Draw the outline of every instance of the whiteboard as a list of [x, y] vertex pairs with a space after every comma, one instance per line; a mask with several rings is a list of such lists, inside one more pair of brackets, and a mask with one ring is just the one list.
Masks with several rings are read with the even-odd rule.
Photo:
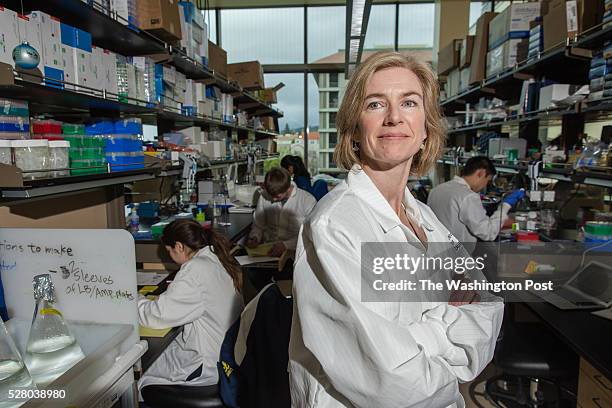
[[133, 324], [134, 330], [129, 339], [122, 346], [122, 352], [138, 341], [137, 283], [136, 274], [135, 247], [133, 237], [125, 230], [86, 229], [22, 229], [0, 228], [0, 271], [9, 318], [33, 319], [34, 305], [32, 280], [35, 275], [49, 273], [54, 284], [57, 301], [56, 305], [67, 320], [72, 320], [107, 323]]

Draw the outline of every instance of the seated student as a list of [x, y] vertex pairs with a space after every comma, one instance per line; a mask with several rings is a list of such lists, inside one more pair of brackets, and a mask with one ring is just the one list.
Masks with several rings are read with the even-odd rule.
[[482, 205], [479, 192], [485, 189], [492, 180], [496, 172], [495, 166], [489, 158], [482, 156], [477, 156], [469, 159], [461, 171], [461, 176], [456, 176], [451, 180], [436, 187], [430, 192], [427, 203], [444, 226], [471, 252], [475, 249], [475, 244], [478, 240], [485, 241], [491, 241], [495, 240], [502, 227], [510, 225], [512, 221], [508, 215], [510, 210], [524, 195], [524, 191], [516, 190], [505, 196], [503, 202], [491, 216], [487, 216], [486, 211]]
[[316, 203], [315, 198], [309, 193], [297, 187], [296, 183], [292, 182], [288, 171], [279, 167], [274, 167], [266, 174], [262, 194], [259, 198], [254, 215], [254, 221], [246, 245], [251, 248], [263, 243], [276, 243], [269, 252], [269, 256], [281, 256], [285, 250], [295, 251], [299, 230], [305, 219], [314, 207]]
[[311, 178], [310, 174], [307, 170], [301, 157], [292, 155], [285, 155], [281, 161], [281, 167], [285, 168], [289, 172], [292, 177], [292, 181], [296, 183], [297, 187], [309, 192], [314, 196], [318, 202], [328, 191], [326, 182], [323, 180], [319, 180], [312, 184], [311, 183]]
[[200, 224], [192, 220], [176, 220], [165, 228], [161, 239], [172, 259], [181, 266], [174, 280], [157, 300], [149, 300], [143, 297], [138, 300], [139, 323], [143, 326], [158, 329], [180, 326], [184, 326], [182, 334], [178, 336], [144, 374], [138, 383], [142, 396], [147, 399], [147, 386], [156, 385], [191, 385], [198, 386], [215, 385], [218, 381], [217, 363], [221, 345], [226, 332], [240, 314], [244, 306], [241, 294], [242, 274], [239, 266], [229, 252], [231, 244], [223, 237], [210, 230], [203, 229]]

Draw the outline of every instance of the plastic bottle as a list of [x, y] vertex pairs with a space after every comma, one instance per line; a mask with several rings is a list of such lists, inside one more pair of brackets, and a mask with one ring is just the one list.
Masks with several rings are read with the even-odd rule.
[[202, 209], [203, 208], [200, 208], [197, 213], [195, 218], [198, 223], [203, 224], [205, 221], [205, 215]]
[[139, 217], [137, 213], [137, 207], [133, 207], [131, 210], [129, 222], [129, 226], [130, 232], [134, 235], [138, 233], [139, 229]]

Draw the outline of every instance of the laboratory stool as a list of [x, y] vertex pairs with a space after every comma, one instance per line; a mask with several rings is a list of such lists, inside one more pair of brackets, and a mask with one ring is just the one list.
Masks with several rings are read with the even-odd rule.
[[530, 407], [561, 406], [562, 394], [569, 395], [575, 405], [575, 396], [560, 383], [564, 380], [569, 380], [576, 377], [578, 372], [578, 356], [545, 327], [538, 323], [523, 323], [505, 322], [502, 336], [498, 342], [494, 357], [494, 363], [497, 368], [503, 370], [502, 374], [488, 379], [485, 388], [485, 392], [488, 398], [497, 404], [509, 407]]
[[223, 408], [224, 406], [219, 396], [217, 385], [205, 386], [166, 385], [165, 385], [151, 385], [143, 388], [141, 391], [142, 396], [146, 405], [152, 408], [165, 408], [169, 407], [176, 408]]

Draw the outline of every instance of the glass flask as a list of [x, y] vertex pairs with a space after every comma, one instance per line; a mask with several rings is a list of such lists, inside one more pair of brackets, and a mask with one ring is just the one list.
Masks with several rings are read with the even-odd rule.
[[60, 311], [54, 307], [55, 299], [54, 287], [49, 274], [42, 274], [34, 277], [33, 282], [34, 289], [35, 307], [33, 320], [26, 347], [25, 362], [36, 384], [46, 386], [56, 379], [84, 357], [83, 352], [68, 328]]
[[[17, 407], [23, 404], [27, 399], [14, 399], [15, 391], [32, 390], [37, 389], [16, 347], [3, 322], [0, 319], [0, 408], [9, 408]], [[13, 397], [10, 395], [12, 390]]]

